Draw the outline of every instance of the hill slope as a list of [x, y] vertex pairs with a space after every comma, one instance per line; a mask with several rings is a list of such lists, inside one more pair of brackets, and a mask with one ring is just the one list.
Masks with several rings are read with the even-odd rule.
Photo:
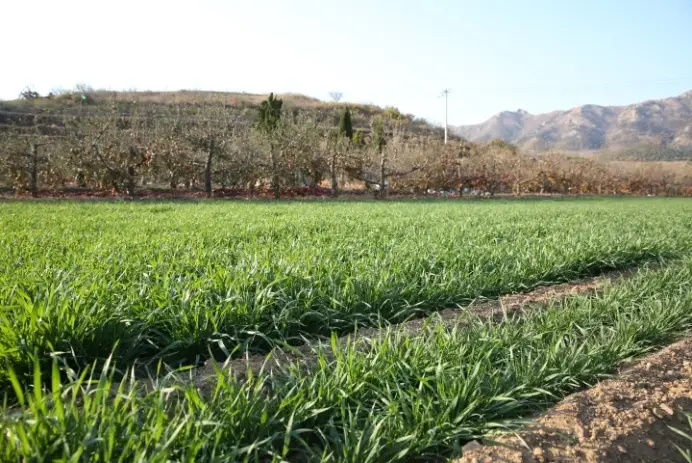
[[453, 132], [473, 142], [486, 142], [496, 138], [519, 145], [523, 149], [534, 151], [563, 150], [572, 151], [610, 149], [618, 149], [642, 145], [674, 147], [692, 147], [692, 90], [675, 97], [648, 101], [627, 106], [609, 106], [587, 105], [578, 107], [565, 111], [557, 111], [545, 114], [533, 115], [523, 110], [501, 112], [482, 124], [454, 127]]
[[[20, 130], [50, 134], [55, 134], [63, 124], [63, 119], [75, 116], [90, 116], [99, 117], [109, 113], [117, 106], [122, 113], [131, 110], [134, 102], [141, 114], [164, 114], [172, 109], [193, 113], [209, 106], [222, 106], [239, 123], [252, 123], [256, 122], [259, 105], [269, 94], [199, 91], [143, 92], [117, 92], [96, 90], [84, 94], [78, 91], [69, 91], [62, 94], [28, 100], [20, 100], [0, 101], [0, 132]], [[288, 93], [276, 95], [284, 101], [284, 108], [288, 111], [299, 111], [312, 113], [320, 120], [325, 120], [337, 125], [344, 107], [348, 106], [351, 110], [354, 128], [368, 132], [370, 128], [370, 121], [374, 116], [395, 113], [399, 117], [408, 122], [409, 129], [415, 132], [433, 132], [442, 136], [443, 128], [435, 126], [410, 114], [402, 114], [395, 108], [383, 108], [374, 105], [343, 102], [327, 102], [304, 95]]]

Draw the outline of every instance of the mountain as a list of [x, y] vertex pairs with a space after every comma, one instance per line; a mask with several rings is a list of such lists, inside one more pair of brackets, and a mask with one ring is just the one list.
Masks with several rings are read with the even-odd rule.
[[523, 110], [501, 112], [482, 124], [453, 127], [452, 132], [473, 142], [485, 142], [498, 138], [515, 144], [528, 151], [538, 152], [552, 150], [575, 151], [630, 148], [634, 146], [652, 146], [678, 148], [692, 148], [692, 90], [675, 97], [648, 101], [627, 106], [609, 106], [587, 105], [564, 111], [533, 115]]

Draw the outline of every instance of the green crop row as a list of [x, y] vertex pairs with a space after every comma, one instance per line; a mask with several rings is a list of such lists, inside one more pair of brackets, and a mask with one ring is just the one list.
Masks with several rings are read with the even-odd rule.
[[0, 413], [0, 458], [4, 461], [322, 461], [358, 462], [429, 461], [457, 455], [465, 442], [513, 426], [573, 391], [584, 388], [614, 372], [621, 362], [651, 351], [689, 332], [692, 326], [691, 258], [608, 285], [600, 295], [573, 295], [496, 324], [473, 320], [454, 329], [433, 321], [415, 337], [390, 330], [363, 345], [332, 343], [331, 349], [316, 351], [318, 361], [308, 369], [289, 364], [281, 371], [272, 375], [261, 373], [241, 383], [220, 372], [214, 386], [204, 394], [195, 386], [164, 378], [154, 391], [140, 393], [135, 379], [113, 384], [113, 369], [107, 366], [89, 382], [87, 369], [70, 381], [63, 381], [55, 359], [51, 385], [41, 389], [41, 368], [37, 362], [35, 387], [25, 386], [12, 374], [17, 403]]
[[[262, 203], [0, 203], [0, 365], [11, 365], [22, 378], [30, 378], [34, 353], [50, 363], [50, 356], [60, 352], [76, 370], [112, 354], [120, 366], [160, 358], [171, 364], [193, 363], [213, 355], [221, 359], [236, 349], [264, 352], [277, 341], [297, 342], [301, 339], [351, 331], [354, 327], [401, 321], [410, 316], [464, 304], [477, 297], [489, 297], [651, 261], [684, 256], [692, 249], [692, 203], [685, 200], [639, 199], [479, 202], [410, 201], [381, 203], [328, 202]], [[0, 366], [0, 385], [7, 384], [6, 366]]]

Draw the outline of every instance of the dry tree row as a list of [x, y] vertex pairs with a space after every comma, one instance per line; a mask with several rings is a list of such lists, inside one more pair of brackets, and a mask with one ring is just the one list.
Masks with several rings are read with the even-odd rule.
[[260, 106], [256, 116], [244, 117], [224, 104], [146, 107], [121, 102], [103, 111], [49, 118], [50, 124], [36, 125], [31, 121], [0, 133], [0, 184], [18, 193], [34, 195], [76, 189], [134, 196], [138, 191], [159, 188], [195, 190], [212, 197], [216, 191], [228, 189], [250, 195], [264, 192], [278, 198], [296, 191], [335, 195], [346, 190], [371, 191], [378, 197], [385, 197], [391, 192], [410, 194], [535, 194], [539, 193], [692, 195], [692, 169], [669, 169], [659, 164], [627, 165], [557, 155], [527, 156], [512, 145], [497, 140], [487, 144], [476, 144], [457, 139], [445, 144], [439, 132], [413, 123], [411, 118], [391, 109], [371, 117], [368, 126], [354, 129], [350, 109], [344, 106], [337, 126], [333, 119], [318, 112], [284, 108], [282, 100], [270, 95]]

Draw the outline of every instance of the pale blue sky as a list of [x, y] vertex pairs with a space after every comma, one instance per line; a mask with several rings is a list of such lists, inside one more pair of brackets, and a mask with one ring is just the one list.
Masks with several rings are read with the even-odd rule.
[[0, 98], [12, 99], [28, 84], [42, 93], [83, 82], [97, 88], [155, 90], [197, 89], [260, 92], [297, 92], [328, 100], [329, 90], [343, 91], [345, 101], [391, 105], [437, 122], [444, 119], [444, 100], [438, 96], [443, 88], [450, 87], [450, 124], [478, 123], [502, 110], [524, 109], [536, 113], [587, 104], [622, 104], [676, 95], [692, 88], [692, 0], [480, 0], [474, 1], [414, 0], [196, 0], [120, 0], [116, 2], [92, 0], [7, 0], [0, 2], [3, 43]]

